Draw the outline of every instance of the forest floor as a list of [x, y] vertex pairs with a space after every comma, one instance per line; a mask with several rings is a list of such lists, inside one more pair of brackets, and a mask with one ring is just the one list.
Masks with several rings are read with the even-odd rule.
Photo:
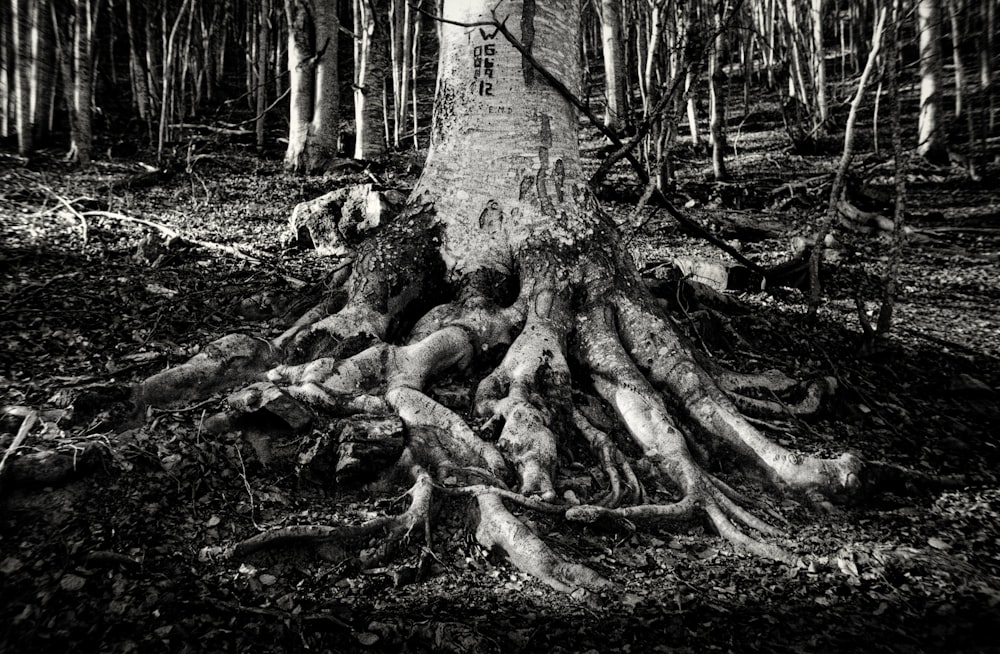
[[[321, 289], [331, 261], [284, 246], [281, 239], [294, 204], [347, 184], [372, 181], [358, 169], [296, 179], [281, 173], [280, 152], [260, 158], [250, 146], [201, 140], [193, 167], [155, 178], [145, 187], [122, 185], [141, 169], [134, 160], [102, 157], [86, 171], [68, 169], [51, 152], [26, 163], [0, 151], [0, 404], [35, 409], [39, 420], [7, 462], [0, 499], [0, 652], [154, 652], [241, 651], [415, 652], [1000, 651], [1000, 311], [1000, 199], [989, 183], [973, 181], [962, 171], [911, 162], [909, 180], [910, 235], [904, 250], [895, 323], [885, 350], [860, 357], [856, 295], [876, 306], [888, 249], [886, 237], [845, 232], [826, 270], [826, 298], [816, 321], [807, 320], [803, 293], [783, 288], [738, 294], [753, 311], [729, 318], [739, 343], [690, 314], [676, 316], [702, 346], [737, 369], [778, 368], [798, 378], [835, 375], [841, 389], [817, 418], [772, 421], [761, 427], [775, 439], [806, 452], [834, 454], [848, 449], [925, 472], [969, 475], [970, 485], [951, 491], [882, 497], [832, 514], [818, 514], [794, 496], [779, 499], [791, 527], [784, 545], [804, 557], [802, 567], [791, 567], [747, 557], [698, 525], [681, 531], [609, 532], [530, 519], [557, 549], [616, 581], [618, 590], [584, 601], [557, 593], [480, 552], [461, 523], [442, 510], [436, 534], [437, 575], [408, 584], [420, 548], [403, 551], [391, 566], [355, 575], [325, 561], [323, 551], [280, 550], [224, 562], [205, 556], [203, 548], [228, 545], [276, 524], [358, 519], [400, 508], [361, 489], [330, 490], [263, 466], [238, 436], [208, 437], [199, 422], [215, 403], [138, 417], [130, 410], [129, 385], [192, 355], [202, 344], [231, 331], [273, 335]], [[781, 134], [746, 123], [730, 161], [731, 183], [706, 182], [707, 156], [686, 150], [676, 200], [686, 213], [726, 237], [727, 225], [765, 222], [769, 231], [737, 245], [766, 266], [788, 258], [790, 238], [809, 235], [826, 199], [815, 186], [796, 197], [772, 191], [789, 182], [806, 182], [833, 171], [837, 157], [789, 155]], [[641, 267], [685, 256], [722, 257], [653, 208], [638, 212], [613, 188], [605, 205], [627, 230]], [[147, 224], [73, 213], [96, 209], [159, 223], [189, 240], [228, 245], [253, 258], [201, 247], [166, 247]], [[404, 191], [413, 184], [420, 155], [414, 152], [369, 169], [379, 180]], [[26, 414], [14, 412], [0, 420], [0, 453], [10, 452]], [[62, 461], [64, 473], [40, 481], [24, 471]], [[867, 168], [865, 179], [888, 188], [888, 166]], [[1000, 178], [995, 161], [982, 178]]]

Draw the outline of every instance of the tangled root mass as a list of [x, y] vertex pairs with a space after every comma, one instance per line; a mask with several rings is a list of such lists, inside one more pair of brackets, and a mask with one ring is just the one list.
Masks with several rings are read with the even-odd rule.
[[[631, 528], [705, 519], [721, 537], [760, 557], [791, 563], [795, 557], [781, 546], [781, 519], [709, 472], [712, 459], [722, 452], [758, 479], [782, 491], [804, 494], [819, 503], [858, 498], [878, 485], [901, 478], [900, 470], [848, 455], [832, 460], [799, 454], [770, 441], [744, 417], [743, 411], [811, 411], [834, 385], [830, 379], [805, 384], [800, 405], [761, 400], [754, 387], [785, 393], [803, 386], [779, 373], [739, 374], [698, 358], [654, 301], [615, 239], [613, 227], [602, 219], [594, 237], [572, 247], [547, 244], [522, 248], [511, 273], [483, 269], [446, 284], [431, 208], [418, 205], [361, 248], [344, 287], [278, 337], [269, 341], [235, 333], [217, 340], [192, 359], [147, 379], [140, 390], [143, 401], [153, 407], [181, 403], [240, 385], [210, 424], [217, 430], [238, 429], [244, 416], [268, 415], [287, 431], [321, 430], [336, 417], [398, 418], [403, 431], [391, 457], [367, 455], [364, 447], [352, 449], [353, 457], [369, 458], [408, 478], [410, 505], [402, 514], [382, 516], [362, 525], [304, 525], [274, 529], [237, 544], [228, 553], [240, 555], [288, 541], [381, 539], [388, 545], [421, 534], [431, 552], [432, 508], [442, 496], [465, 495], [475, 519], [474, 537], [485, 549], [503, 552], [513, 565], [564, 592], [605, 586], [608, 582], [593, 570], [563, 558], [516, 515], [539, 512], [571, 523], [603, 523]], [[589, 462], [601, 487], [597, 491], [563, 488], [561, 471], [573, 457]], [[469, 412], [450, 408], [435, 391], [436, 382], [464, 380], [469, 391], [477, 378]]]

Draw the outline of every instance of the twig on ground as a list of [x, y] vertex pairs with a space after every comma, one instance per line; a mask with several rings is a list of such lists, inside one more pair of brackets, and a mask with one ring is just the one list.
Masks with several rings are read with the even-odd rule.
[[70, 201], [57, 194], [49, 187], [41, 185], [42, 189], [51, 195], [64, 207], [77, 218], [81, 221], [81, 234], [83, 246], [86, 247], [88, 240], [88, 223], [86, 217], [81, 214], [73, 205], [77, 200]]
[[99, 210], [91, 210], [79, 214], [85, 217], [92, 217], [103, 218], [138, 224], [157, 230], [166, 237], [178, 239], [206, 249], [221, 251], [243, 259], [257, 263], [261, 263], [262, 257], [246, 254], [234, 246], [229, 246], [221, 244], [184, 237], [174, 229], [160, 223], [119, 213]]
[[3, 471], [8, 459], [22, 444], [38, 419], [37, 411], [24, 406], [10, 406], [2, 408], [2, 413], [9, 415], [21, 416], [23, 419], [19, 429], [14, 439], [0, 460], [0, 478], [2, 478]]

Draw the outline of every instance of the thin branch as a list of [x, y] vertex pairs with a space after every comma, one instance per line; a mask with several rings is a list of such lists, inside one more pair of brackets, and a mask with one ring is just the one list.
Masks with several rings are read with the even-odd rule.
[[15, 437], [0, 461], [0, 478], [2, 478], [3, 471], [9, 457], [19, 448], [38, 419], [38, 415], [36, 411], [23, 407], [18, 406], [16, 407], [3, 407], [3, 413], [9, 415], [23, 416], [23, 420]]
[[848, 170], [854, 154], [854, 128], [857, 118], [858, 109], [865, 94], [867, 84], [875, 65], [881, 46], [883, 31], [888, 10], [883, 7], [878, 16], [866, 65], [859, 80], [857, 90], [852, 102], [845, 130], [844, 149], [832, 184], [828, 208], [820, 226], [819, 232], [809, 257], [809, 283], [810, 287], [809, 306], [810, 315], [814, 315], [818, 306], [820, 297], [819, 265], [825, 248], [825, 237], [832, 227], [838, 213]]

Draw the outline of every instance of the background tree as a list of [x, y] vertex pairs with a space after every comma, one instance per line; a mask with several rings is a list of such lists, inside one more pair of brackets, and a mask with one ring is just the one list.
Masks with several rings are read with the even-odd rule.
[[946, 137], [942, 122], [941, 92], [942, 84], [942, 66], [941, 27], [942, 15], [939, 0], [918, 0], [917, 10], [920, 62], [919, 68], [920, 82], [920, 105], [917, 150], [920, 155], [933, 162], [947, 162], [947, 148]]
[[600, 0], [600, 12], [605, 88], [605, 125], [614, 130], [620, 130], [626, 121], [627, 103], [625, 93], [625, 77], [621, 17], [621, 0]]
[[294, 172], [311, 172], [324, 170], [336, 157], [339, 132], [339, 86], [337, 52], [339, 22], [335, 3], [325, 0], [284, 0], [288, 31], [288, 68], [290, 75], [289, 141], [285, 156], [285, 167]]
[[725, 164], [726, 142], [726, 93], [727, 77], [723, 63], [724, 50], [726, 45], [724, 25], [726, 20], [724, 15], [725, 3], [718, 3], [713, 13], [714, 41], [709, 51], [708, 72], [709, 83], [710, 121], [709, 130], [712, 149], [712, 161], [713, 175], [716, 181], [724, 181], [729, 179]]
[[18, 153], [23, 156], [30, 154], [33, 148], [34, 119], [31, 104], [32, 70], [31, 44], [31, 34], [33, 27], [31, 20], [33, 13], [31, 0], [11, 0], [12, 47], [14, 78], [14, 112], [18, 141]]
[[388, 119], [384, 102], [387, 94], [386, 81], [389, 72], [387, 28], [387, 3], [383, 0], [354, 0], [355, 36], [354, 60], [355, 64], [354, 98], [355, 118], [355, 144], [354, 157], [358, 159], [374, 159], [386, 152]]

